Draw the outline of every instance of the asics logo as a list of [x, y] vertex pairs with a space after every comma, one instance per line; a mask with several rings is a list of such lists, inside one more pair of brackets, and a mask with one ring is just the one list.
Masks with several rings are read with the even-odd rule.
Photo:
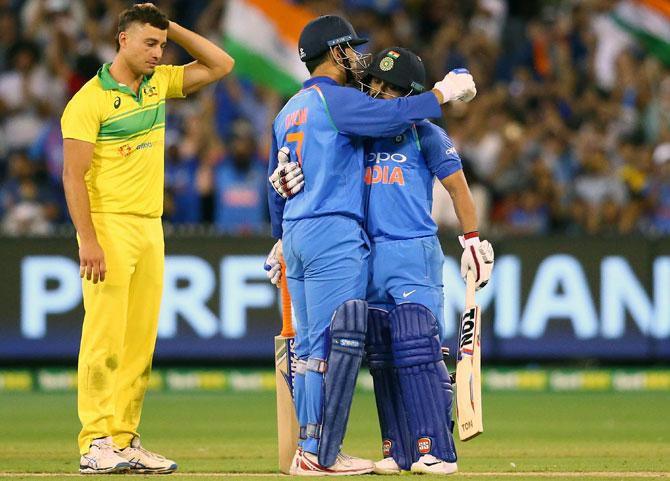
[[457, 155], [457, 152], [455, 147], [451, 147], [444, 152], [448, 155]]
[[403, 291], [403, 297], [406, 298], [413, 294], [415, 291], [416, 293], [416, 289], [415, 289], [408, 292]]
[[369, 152], [366, 159], [367, 163], [374, 163], [378, 164], [382, 162], [386, 162], [390, 161], [398, 163], [403, 163], [407, 161], [407, 157], [404, 155], [399, 153], [377, 152]]

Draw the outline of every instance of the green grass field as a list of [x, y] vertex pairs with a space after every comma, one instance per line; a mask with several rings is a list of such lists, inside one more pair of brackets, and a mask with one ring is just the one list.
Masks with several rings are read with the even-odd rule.
[[[670, 393], [487, 393], [484, 399], [485, 433], [472, 441], [458, 446], [460, 473], [450, 478], [455, 479], [644, 479], [669, 476], [670, 470]], [[169, 475], [171, 480], [210, 477], [242, 479], [265, 479], [276, 475], [274, 393], [198, 393], [192, 394], [148, 393], [141, 429], [146, 446], [176, 460], [180, 466], [179, 474]], [[78, 470], [78, 457], [75, 439], [79, 427], [76, 415], [76, 396], [72, 393], [52, 394], [32, 393], [0, 393], [0, 479], [35, 479], [37, 473], [54, 473], [47, 479], [71, 479]], [[373, 398], [370, 393], [357, 393], [344, 449], [352, 454], [374, 458], [380, 456], [379, 437]]]

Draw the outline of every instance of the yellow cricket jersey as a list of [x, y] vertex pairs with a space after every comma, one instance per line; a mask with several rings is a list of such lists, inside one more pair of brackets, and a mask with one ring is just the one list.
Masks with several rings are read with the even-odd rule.
[[163, 208], [164, 172], [165, 102], [167, 98], [184, 97], [182, 90], [184, 66], [157, 65], [153, 74], [143, 77], [138, 96], [127, 86], [116, 81], [109, 72], [110, 64], [105, 64], [99, 70], [97, 76], [88, 81], [74, 96], [67, 105], [61, 119], [62, 137], [90, 142], [95, 145], [91, 167], [85, 178], [90, 200], [91, 212], [132, 214], [151, 217], [161, 217]]

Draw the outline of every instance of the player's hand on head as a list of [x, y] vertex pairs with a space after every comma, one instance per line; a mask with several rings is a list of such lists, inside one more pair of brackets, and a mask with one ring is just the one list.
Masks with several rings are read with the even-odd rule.
[[281, 269], [280, 258], [282, 255], [282, 243], [279, 239], [272, 248], [265, 262], [264, 267], [267, 276], [271, 283], [278, 288], [280, 287], [281, 277]]
[[485, 286], [490, 280], [494, 262], [494, 253], [493, 248], [490, 242], [486, 240], [480, 240], [477, 232], [472, 232], [459, 237], [459, 241], [464, 250], [461, 259], [461, 274], [464, 280], [469, 270], [472, 271], [475, 281], [475, 287], [478, 290]]
[[443, 104], [455, 100], [460, 100], [464, 102], [469, 102], [475, 97], [477, 92], [474, 80], [472, 76], [467, 69], [459, 68], [451, 71], [440, 81], [434, 85], [434, 89], [440, 91], [443, 97]]
[[300, 165], [296, 162], [290, 162], [290, 150], [285, 146], [278, 150], [278, 163], [277, 167], [269, 179], [274, 190], [282, 197], [286, 199], [292, 197], [302, 190], [304, 183], [304, 176]]
[[106, 268], [104, 252], [102, 248], [98, 242], [96, 240], [92, 241], [81, 241], [79, 250], [80, 264], [80, 277], [92, 281], [94, 284], [105, 281], [106, 272]]

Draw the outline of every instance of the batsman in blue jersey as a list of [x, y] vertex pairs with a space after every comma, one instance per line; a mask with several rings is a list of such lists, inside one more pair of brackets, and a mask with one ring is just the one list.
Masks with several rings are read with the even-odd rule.
[[[448, 371], [442, 357], [443, 307], [443, 253], [436, 234], [437, 228], [431, 216], [433, 184], [436, 178], [449, 191], [464, 234], [460, 239], [464, 249], [461, 261], [461, 272], [464, 278], [469, 270], [473, 271], [478, 290], [488, 282], [493, 264], [493, 250], [489, 242], [479, 240], [475, 207], [463, 172], [460, 158], [451, 140], [444, 130], [424, 119], [395, 137], [372, 139], [365, 142], [366, 160], [365, 180], [368, 198], [365, 227], [371, 241], [370, 276], [367, 292], [369, 315], [366, 350], [374, 384], [381, 430], [384, 459], [376, 463], [375, 472], [382, 474], [397, 474], [403, 469], [418, 473], [449, 474], [457, 472], [456, 453], [452, 435], [452, 388]], [[421, 59], [410, 51], [398, 46], [380, 52], [373, 60], [362, 83], [371, 96], [392, 99], [418, 94], [425, 89], [425, 70]]]
[[[276, 260], [282, 252], [287, 264], [287, 279], [297, 320], [295, 349], [299, 359], [294, 387], [297, 413], [302, 435], [290, 472], [297, 475], [345, 475], [371, 472], [375, 465], [370, 461], [342, 455], [340, 449], [344, 436], [356, 379], [364, 349], [368, 320], [366, 293], [370, 244], [363, 227], [366, 188], [363, 181], [365, 137], [392, 137], [401, 134], [421, 119], [441, 116], [440, 104], [457, 98], [473, 98], [476, 91], [470, 74], [449, 74], [429, 92], [410, 97], [391, 100], [377, 100], [344, 85], [353, 82], [364, 70], [363, 56], [353, 48], [364, 42], [345, 19], [335, 16], [324, 16], [309, 22], [299, 38], [299, 53], [311, 74], [301, 90], [290, 99], [275, 119], [269, 170], [275, 189], [268, 193], [273, 235], [280, 240], [268, 259], [269, 275], [276, 279]], [[310, 183], [299, 183], [303, 190], [288, 199], [295, 178], [287, 177], [284, 165], [278, 165], [279, 146], [285, 158], [294, 159]]]

